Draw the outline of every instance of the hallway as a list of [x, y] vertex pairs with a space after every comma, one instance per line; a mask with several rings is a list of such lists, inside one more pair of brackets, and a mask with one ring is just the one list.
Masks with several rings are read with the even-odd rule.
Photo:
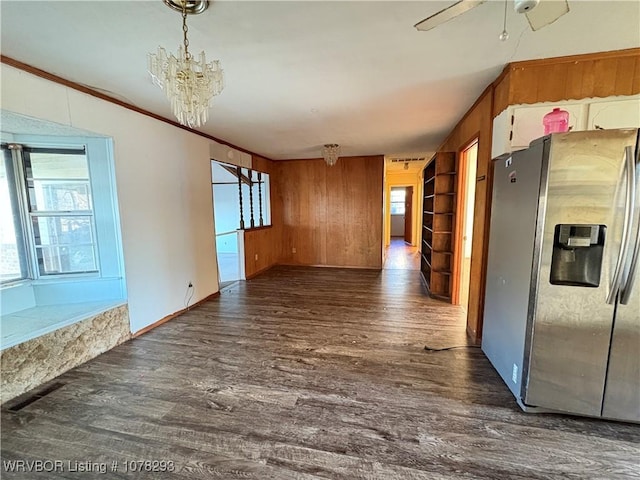
[[419, 270], [420, 266], [420, 253], [416, 247], [407, 244], [402, 238], [392, 237], [390, 244], [386, 249], [386, 257], [384, 265], [384, 270]]
[[[252, 280], [233, 285], [220, 296], [131, 341], [123, 344], [52, 381], [64, 386], [15, 412], [2, 408], [2, 461], [25, 459], [106, 462], [110, 469], [114, 462], [149, 460], [173, 462], [174, 474], [148, 473], [57, 473], [57, 477], [89, 479], [120, 478], [391, 479], [482, 479], [637, 478], [640, 438], [638, 426], [565, 416], [524, 414], [479, 349], [464, 348], [434, 352], [424, 351], [424, 346], [439, 348], [466, 344], [465, 324], [461, 309], [424, 296], [417, 272], [409, 270], [370, 270], [288, 267], [276, 267]], [[56, 478], [56, 472], [28, 473], [28, 478]], [[1, 478], [26, 478], [4, 470]]]

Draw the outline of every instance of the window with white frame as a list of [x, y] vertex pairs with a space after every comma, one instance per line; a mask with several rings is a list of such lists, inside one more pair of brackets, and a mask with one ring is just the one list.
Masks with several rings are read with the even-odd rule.
[[15, 170], [11, 154], [3, 144], [2, 149], [3, 156], [0, 165], [0, 282], [5, 283], [23, 279], [27, 277], [29, 273], [26, 255], [20, 204], [17, 189]]
[[392, 189], [390, 197], [390, 211], [391, 215], [405, 215], [405, 209], [406, 191], [404, 187], [400, 189]]
[[[39, 134], [18, 132], [25, 123], [22, 118], [0, 110], [0, 115], [5, 122], [0, 133], [0, 308], [3, 319], [23, 310], [41, 306], [120, 301], [127, 299], [126, 285], [116, 186], [115, 165], [112, 139], [99, 135], [59, 135], [49, 132], [60, 130], [59, 126], [37, 120], [32, 130], [42, 130]], [[7, 338], [1, 336], [3, 346]]]
[[39, 278], [60, 275], [81, 274], [98, 272], [95, 226], [88, 161], [85, 148], [32, 147], [18, 144], [2, 144], [3, 162], [0, 172], [0, 205], [3, 220], [0, 226], [0, 235], [2, 243], [2, 258], [0, 273], [2, 283], [28, 278]]

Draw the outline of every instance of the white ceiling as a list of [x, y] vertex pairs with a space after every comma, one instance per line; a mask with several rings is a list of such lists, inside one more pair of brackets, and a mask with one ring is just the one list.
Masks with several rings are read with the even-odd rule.
[[[203, 15], [188, 17], [190, 45], [194, 53], [204, 49], [210, 59], [219, 58], [225, 70], [226, 88], [214, 101], [209, 122], [201, 131], [273, 159], [318, 157], [323, 143], [340, 143], [343, 155], [383, 154], [405, 157], [434, 151], [473, 102], [509, 61], [620, 49], [640, 46], [640, 1], [570, 1], [571, 12], [537, 33], [530, 31], [525, 17], [515, 13], [509, 0], [507, 27], [512, 37], [506, 42], [499, 42], [504, 3], [493, 0], [429, 32], [417, 32], [412, 25], [448, 5], [453, 1], [347, 1], [215, 1]], [[174, 52], [181, 41], [181, 17], [158, 0], [148, 1], [0, 1], [2, 54], [108, 93], [150, 111], [172, 119], [164, 94], [152, 84], [146, 71], [146, 54], [161, 45]]]

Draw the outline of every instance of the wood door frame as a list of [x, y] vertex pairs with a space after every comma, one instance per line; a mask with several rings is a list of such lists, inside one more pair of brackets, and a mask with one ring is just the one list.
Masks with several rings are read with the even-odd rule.
[[[391, 190], [394, 188], [413, 188], [413, 195], [418, 195], [419, 181], [418, 184], [409, 184], [405, 183], [399, 184], [387, 184], [387, 190], [385, 193], [386, 196], [388, 192], [389, 208], [388, 214], [389, 220], [389, 234], [386, 238], [383, 234], [383, 243], [385, 250], [389, 245], [386, 244], [387, 237], [390, 243], [392, 237], [391, 232], [391, 214], [390, 210], [391, 198]], [[412, 239], [415, 235], [416, 231], [420, 231], [421, 226], [420, 224], [416, 230], [412, 222]], [[410, 244], [414, 247], [418, 245], [420, 241], [418, 237], [415, 246], [413, 242]], [[416, 202], [413, 202], [413, 207], [415, 211]], [[419, 198], [415, 198], [418, 202], [422, 199]]]
[[[414, 226], [413, 227], [414, 219], [414, 204], [413, 200], [414, 192], [414, 185], [405, 187], [405, 212], [404, 239], [405, 243], [413, 246]], [[409, 228], [409, 240], [407, 243], [407, 225]], [[410, 207], [408, 216], [407, 214], [407, 205], [411, 206]]]
[[[462, 264], [464, 256], [463, 248], [464, 226], [467, 210], [468, 199], [466, 197], [466, 187], [468, 178], [467, 163], [463, 160], [464, 152], [468, 150], [476, 144], [479, 149], [480, 132], [477, 132], [474, 136], [459, 149], [456, 155], [456, 170], [458, 174], [456, 189], [456, 212], [454, 230], [453, 261], [452, 270], [452, 304], [456, 305], [460, 305], [461, 284], [460, 277], [462, 270]], [[478, 160], [476, 157], [476, 169]]]

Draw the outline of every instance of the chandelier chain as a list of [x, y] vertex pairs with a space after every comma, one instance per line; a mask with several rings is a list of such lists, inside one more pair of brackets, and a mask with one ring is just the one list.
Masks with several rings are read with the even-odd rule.
[[182, 0], [182, 8], [183, 30], [183, 40], [185, 48], [185, 58], [190, 60], [191, 56], [189, 50], [188, 52], [189, 41], [187, 36], [188, 32], [187, 19], [187, 13], [186, 8], [187, 4], [187, 0]]

